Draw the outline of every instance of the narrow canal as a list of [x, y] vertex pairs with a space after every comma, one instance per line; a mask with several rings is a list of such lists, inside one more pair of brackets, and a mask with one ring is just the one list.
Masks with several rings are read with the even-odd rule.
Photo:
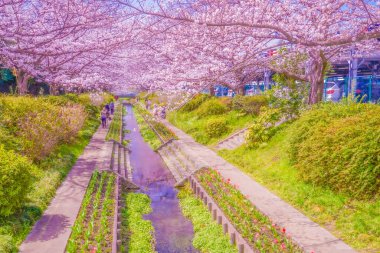
[[175, 181], [168, 169], [166, 167], [159, 154], [153, 151], [150, 147], [144, 140], [140, 133], [136, 120], [133, 113], [132, 106], [126, 105], [127, 114], [124, 118], [124, 125], [130, 132], [124, 137], [131, 141], [129, 146], [132, 151], [130, 155], [131, 165], [133, 169], [133, 179], [134, 183], [141, 187], [141, 191], [149, 196], [152, 201], [152, 212], [144, 218], [151, 221], [155, 229], [156, 249], [157, 253], [179, 253], [184, 252], [188, 253], [199, 252], [192, 247], [192, 241], [194, 234], [191, 222], [182, 215], [177, 197], [177, 191], [174, 187]]

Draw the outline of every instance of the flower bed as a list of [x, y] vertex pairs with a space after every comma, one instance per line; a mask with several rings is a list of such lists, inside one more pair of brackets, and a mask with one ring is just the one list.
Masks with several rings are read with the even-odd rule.
[[291, 240], [289, 236], [286, 233], [286, 228], [282, 228], [271, 222], [269, 218], [262, 214], [237, 188], [231, 184], [229, 179], [225, 180], [218, 172], [212, 169], [203, 169], [196, 174], [196, 177], [202, 186], [207, 192], [218, 204], [226, 216], [248, 243], [254, 248], [261, 252], [303, 252]]
[[81, 209], [73, 227], [71, 235], [66, 248], [66, 251], [70, 253], [77, 252], [112, 252], [112, 233], [111, 229], [113, 224], [115, 199], [115, 175], [111, 173], [94, 171], [82, 203]]

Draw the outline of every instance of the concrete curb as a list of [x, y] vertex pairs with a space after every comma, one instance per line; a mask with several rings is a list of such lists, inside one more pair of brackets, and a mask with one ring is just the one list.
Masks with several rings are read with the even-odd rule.
[[190, 185], [192, 189], [194, 194], [203, 201], [203, 202], [207, 207], [210, 213], [212, 213], [213, 220], [217, 221], [219, 225], [223, 226], [224, 233], [228, 235], [230, 239], [230, 243], [237, 246], [239, 253], [256, 253], [259, 251], [255, 251], [241, 235], [237, 230], [232, 224], [214, 200], [208, 194], [194, 176], [190, 176], [189, 179]]

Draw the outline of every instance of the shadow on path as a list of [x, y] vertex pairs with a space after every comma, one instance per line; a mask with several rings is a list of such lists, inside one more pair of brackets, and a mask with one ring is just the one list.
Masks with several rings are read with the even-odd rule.
[[24, 242], [46, 241], [56, 238], [62, 233], [67, 226], [69, 226], [69, 220], [67, 216], [61, 215], [45, 215], [34, 225], [39, 228], [34, 230], [29, 234], [29, 235], [26, 241]]

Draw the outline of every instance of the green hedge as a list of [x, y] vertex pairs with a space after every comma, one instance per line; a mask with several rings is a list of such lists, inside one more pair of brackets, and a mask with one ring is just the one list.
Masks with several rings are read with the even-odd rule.
[[33, 175], [36, 171], [36, 169], [30, 161], [24, 157], [16, 154], [12, 151], [6, 151], [2, 145], [0, 145], [0, 216], [7, 216], [12, 214], [22, 206], [26, 198], [27, 194], [31, 187], [33, 182]]
[[199, 116], [204, 117], [214, 115], [219, 115], [224, 113], [228, 111], [228, 107], [216, 98], [213, 98], [206, 101], [200, 105], [196, 112], [197, 112]]
[[[52, 152], [60, 144], [72, 142], [79, 131], [83, 126], [88, 115], [83, 106], [79, 104], [68, 103], [64, 105], [59, 105], [49, 102], [44, 99], [39, 99], [28, 97], [0, 97], [0, 113], [2, 116], [0, 119], [1, 128], [2, 133], [11, 137], [19, 146], [14, 148], [22, 154], [34, 161], [40, 161]], [[7, 145], [5, 148], [8, 149]]]
[[203, 102], [210, 98], [210, 96], [206, 94], [198, 94], [180, 109], [180, 111], [187, 112], [193, 111], [197, 109]]
[[268, 104], [268, 99], [265, 95], [245, 96], [238, 95], [233, 98], [232, 103], [232, 109], [244, 112], [245, 113], [254, 115], [258, 115], [260, 112], [261, 107], [269, 105]]
[[301, 177], [306, 181], [319, 185], [327, 186], [336, 191], [346, 193], [357, 198], [369, 198], [380, 195], [380, 106], [371, 104], [340, 103], [336, 104], [328, 103], [317, 106], [311, 110], [304, 113], [300, 119], [293, 124], [292, 129], [291, 147], [290, 152], [292, 158], [300, 172]]
[[14, 250], [14, 246], [12, 242], [12, 237], [7, 235], [1, 235], [0, 233], [0, 252], [12, 252]]
[[[101, 106], [110, 96], [82, 94], [82, 95], [36, 97], [0, 95], [0, 142], [2, 146], [0, 152], [0, 207], [1, 211], [0, 218], [0, 252], [10, 252], [10, 244], [13, 252], [30, 231], [34, 223], [38, 220], [49, 203], [54, 196], [56, 190], [77, 159], [81, 154], [99, 125], [98, 112]], [[13, 199], [11, 204], [8, 200]]]
[[214, 137], [218, 137], [224, 134], [228, 129], [227, 123], [225, 119], [223, 118], [213, 118], [209, 120], [208, 120], [207, 124], [205, 128], [205, 131], [208, 137], [209, 136], [210, 138]]

